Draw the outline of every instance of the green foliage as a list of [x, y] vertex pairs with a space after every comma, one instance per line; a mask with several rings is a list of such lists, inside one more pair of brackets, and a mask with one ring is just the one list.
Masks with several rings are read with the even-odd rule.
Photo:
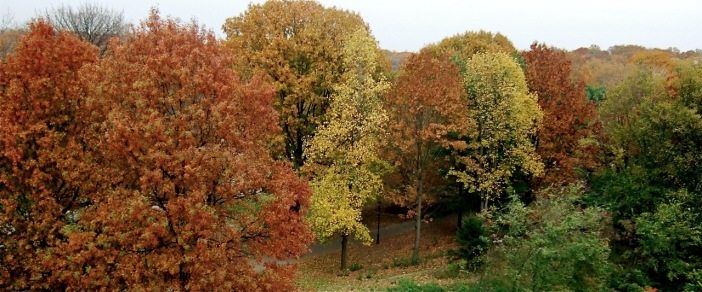
[[697, 113], [702, 113], [702, 65], [683, 64], [677, 68], [678, 73], [680, 77], [680, 84], [679, 95], [682, 103], [691, 108], [696, 109]]
[[412, 257], [403, 257], [399, 258], [393, 258], [392, 266], [395, 267], [400, 267], [402, 268], [412, 266], [419, 264], [419, 260]]
[[441, 292], [446, 290], [440, 286], [434, 283], [430, 283], [422, 285], [418, 284], [411, 280], [405, 279], [401, 279], [397, 286], [389, 288], [387, 291], [392, 292]]
[[487, 249], [489, 244], [489, 240], [487, 232], [484, 227], [482, 219], [475, 216], [471, 216], [464, 221], [457, 233], [457, 241], [459, 245], [458, 256], [466, 261], [466, 267], [470, 270], [474, 270], [479, 267], [482, 263], [481, 257]]
[[585, 92], [588, 99], [589, 100], [598, 103], [602, 102], [606, 97], [606, 88], [603, 86], [597, 86], [587, 85], [585, 88]]
[[352, 272], [357, 271], [362, 269], [364, 267], [360, 264], [358, 263], [354, 263], [349, 266], [349, 270]]
[[525, 209], [520, 202], [512, 202], [504, 214], [500, 215], [496, 221], [506, 228], [502, 229], [502, 243], [496, 247], [498, 252], [504, 256], [504, 263], [493, 261], [487, 263], [482, 285], [492, 286], [491, 290], [519, 290], [542, 291], [577, 290], [583, 291], [603, 289], [607, 283], [611, 267], [608, 261], [609, 249], [607, 240], [603, 238], [604, 220], [601, 209], [593, 207], [585, 208], [578, 203], [584, 191], [579, 184], [565, 187], [548, 189], [541, 192], [538, 200]]
[[462, 261], [453, 263], [450, 263], [443, 269], [434, 273], [434, 277], [439, 278], [437, 279], [455, 278], [459, 276], [461, 272], [462, 268], [462, 267], [466, 265], [466, 263], [463, 259]]
[[667, 202], [659, 204], [654, 212], [645, 212], [636, 218], [636, 234], [640, 237], [641, 255], [644, 259], [644, 266], [663, 276], [672, 284], [675, 289], [684, 289], [692, 291], [699, 291], [702, 287], [700, 280], [702, 273], [702, 196], [684, 191], [678, 191], [667, 194]]
[[623, 268], [612, 282], [612, 288], [623, 289], [651, 286], [674, 290], [696, 289], [702, 264], [698, 255], [702, 252], [700, 245], [700, 211], [699, 194], [702, 190], [702, 118], [697, 110], [700, 84], [696, 66], [682, 66], [677, 69], [680, 76], [680, 87], [677, 95], [671, 95], [671, 91], [666, 88], [667, 81], [650, 68], [639, 68], [614, 90], [601, 107], [601, 114], [610, 152], [609, 167], [594, 177], [592, 202], [605, 206], [612, 214], [616, 235], [613, 247], [620, 251], [614, 259]]

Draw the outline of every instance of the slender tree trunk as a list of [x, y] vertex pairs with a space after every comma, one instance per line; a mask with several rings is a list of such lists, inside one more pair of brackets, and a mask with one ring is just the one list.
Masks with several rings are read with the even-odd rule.
[[461, 182], [459, 185], [458, 199], [457, 216], [457, 229], [459, 229], [462, 227], [463, 211], [463, 204], [464, 200], [463, 195], [463, 186]]
[[381, 210], [381, 206], [380, 199], [378, 198], [376, 203], [377, 203], [376, 209], [377, 221], [377, 226], [376, 233], [375, 244], [379, 244], [380, 242], [380, 228]]
[[481, 212], [486, 212], [488, 207], [488, 198], [486, 196], [481, 199], [480, 213]]
[[414, 248], [412, 258], [413, 263], [418, 262], [419, 258], [419, 252], [421, 232], [422, 207], [423, 187], [423, 178], [420, 174], [420, 178], [418, 182], [417, 191], [417, 208], [415, 216], [416, 216], [415, 221], [415, 231], [416, 229]]
[[346, 232], [342, 233], [341, 248], [341, 271], [346, 270], [347, 266], [348, 250], [348, 235]]

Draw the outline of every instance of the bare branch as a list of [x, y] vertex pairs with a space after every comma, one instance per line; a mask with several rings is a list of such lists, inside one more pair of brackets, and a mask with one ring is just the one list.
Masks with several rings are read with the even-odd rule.
[[47, 10], [45, 18], [57, 29], [71, 32], [77, 35], [82, 39], [95, 45], [104, 53], [110, 38], [122, 36], [126, 31], [126, 24], [124, 18], [123, 12], [100, 6], [96, 4], [86, 3], [76, 8], [69, 6], [62, 6], [51, 10]]

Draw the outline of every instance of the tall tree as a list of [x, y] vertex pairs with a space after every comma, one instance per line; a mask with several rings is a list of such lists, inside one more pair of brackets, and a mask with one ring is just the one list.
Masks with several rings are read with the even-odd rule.
[[51, 272], [43, 263], [44, 256], [66, 239], [61, 230], [69, 224], [73, 215], [85, 203], [88, 187], [81, 187], [87, 180], [87, 171], [80, 159], [83, 148], [77, 136], [80, 131], [77, 112], [84, 99], [84, 92], [80, 82], [78, 72], [83, 66], [97, 61], [97, 51], [90, 45], [67, 33], [58, 33], [46, 23], [39, 21], [29, 25], [29, 31], [19, 42], [16, 48], [0, 66], [0, 155], [0, 251], [0, 289], [19, 290], [48, 288], [44, 284]]
[[482, 199], [481, 210], [485, 210], [490, 200], [501, 194], [510, 177], [518, 170], [537, 176], [543, 172], [543, 166], [533, 144], [532, 139], [542, 119], [543, 114], [538, 104], [536, 95], [529, 93], [523, 72], [518, 63], [506, 53], [477, 53], [466, 64], [464, 75], [464, 84], [468, 100], [467, 117], [469, 124], [475, 125], [475, 130], [462, 137], [466, 144], [457, 146], [459, 168], [450, 172], [463, 183], [469, 192], [479, 193]]
[[465, 130], [468, 126], [461, 124], [468, 121], [464, 118], [465, 102], [459, 69], [445, 55], [435, 58], [426, 49], [417, 54], [409, 57], [393, 89], [387, 97], [386, 106], [390, 116], [389, 127], [389, 135], [391, 159], [396, 169], [405, 179], [403, 193], [413, 194], [415, 204], [415, 228], [416, 232], [413, 259], [417, 261], [419, 254], [419, 244], [421, 232], [422, 208], [425, 191], [425, 180], [428, 175], [441, 176], [435, 164], [437, 158], [433, 155], [438, 147], [447, 147], [450, 142], [447, 135], [451, 132], [457, 133]]
[[352, 236], [366, 243], [370, 243], [371, 239], [368, 228], [361, 223], [361, 214], [364, 204], [373, 199], [383, 190], [382, 175], [387, 167], [378, 154], [383, 141], [388, 118], [382, 104], [382, 95], [389, 88], [389, 84], [378, 70], [379, 58], [376, 42], [365, 29], [360, 29], [351, 35], [343, 50], [344, 56], [342, 65], [347, 69], [341, 77], [342, 81], [335, 89], [335, 93], [332, 97], [328, 123], [324, 124], [310, 143], [310, 170], [314, 176], [311, 183], [313, 192], [310, 210], [309, 221], [313, 229], [322, 240], [341, 233], [342, 239], [341, 268], [346, 270], [348, 237]]
[[87, 2], [76, 8], [69, 6], [63, 6], [47, 11], [45, 17], [56, 29], [68, 31], [75, 34], [85, 41], [89, 42], [100, 48], [101, 53], [106, 50], [109, 40], [114, 37], [119, 37], [126, 33], [127, 27], [123, 13], [97, 4]]
[[349, 35], [359, 29], [367, 29], [367, 26], [357, 14], [333, 8], [326, 8], [313, 1], [274, 0], [260, 4], [250, 5], [247, 11], [238, 16], [227, 19], [223, 27], [227, 37], [226, 43], [238, 60], [238, 69], [246, 76], [258, 71], [266, 73], [273, 81], [276, 91], [275, 105], [280, 114], [280, 125], [284, 131], [279, 143], [284, 145], [283, 155], [292, 162], [296, 168], [302, 167], [306, 158], [305, 149], [316, 131], [317, 126], [323, 122], [330, 98], [344, 71], [342, 47]]
[[[273, 103], [273, 89], [255, 77], [248, 83], [241, 81], [231, 67], [232, 60], [213, 35], [202, 30], [196, 24], [182, 25], [172, 20], [163, 20], [154, 13], [125, 43], [118, 44], [97, 64], [83, 67], [80, 72], [85, 98], [80, 100], [73, 121], [81, 121], [80, 143], [73, 148], [81, 150], [67, 167], [70, 171], [60, 173], [78, 181], [79, 196], [68, 213], [48, 212], [44, 216], [60, 217], [65, 223], [50, 230], [47, 239], [59, 241], [36, 255], [37, 266], [29, 266], [36, 271], [26, 278], [33, 282], [37, 274], [45, 278], [31, 283], [31, 289], [119, 290], [128, 289], [180, 290], [291, 290], [294, 265], [278, 265], [279, 261], [297, 257], [305, 250], [312, 237], [303, 220], [307, 207], [309, 192], [305, 182], [301, 181], [287, 163], [277, 162], [268, 154], [267, 143], [279, 129]], [[47, 191], [42, 181], [35, 179], [29, 182], [41, 191], [41, 196], [23, 204], [45, 208], [54, 194]], [[34, 106], [62, 110], [62, 105], [42, 100]], [[54, 89], [52, 79], [42, 78], [39, 89]], [[38, 72], [67, 69], [39, 64]], [[38, 51], [38, 56], [57, 57], [46, 50]], [[76, 52], [76, 48], [64, 48], [71, 57]], [[72, 93], [61, 91], [59, 96], [75, 97]], [[63, 128], [52, 120], [47, 127]], [[16, 92], [26, 89], [18, 82]], [[41, 244], [34, 238], [30, 238], [32, 245]], [[48, 157], [60, 157], [53, 152]]]
[[564, 51], [534, 43], [529, 51], [523, 53], [526, 64], [525, 74], [529, 90], [537, 94], [539, 104], [544, 113], [544, 119], [537, 135], [536, 151], [544, 161], [545, 167], [545, 174], [542, 178], [541, 183], [548, 184], [556, 183], [561, 184], [573, 182], [577, 179], [576, 168], [593, 170], [597, 163], [596, 157], [598, 149], [596, 138], [599, 132], [600, 126], [594, 103], [587, 100], [583, 83], [574, 84], [571, 80], [571, 64]]

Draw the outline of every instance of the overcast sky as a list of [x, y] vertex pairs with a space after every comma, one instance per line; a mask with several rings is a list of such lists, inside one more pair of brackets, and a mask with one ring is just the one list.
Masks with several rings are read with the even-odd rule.
[[[320, 0], [324, 6], [334, 6], [359, 12], [368, 23], [383, 48], [400, 51], [415, 51], [427, 44], [439, 41], [445, 37], [469, 30], [486, 30], [503, 33], [512, 40], [518, 48], [525, 49], [534, 41], [544, 42], [561, 48], [572, 49], [593, 44], [606, 48], [615, 44], [633, 44], [661, 48], [676, 47], [683, 50], [702, 48], [702, 0], [677, 0], [659, 1], [637, 0], [588, 0], [584, 1], [552, 0], [535, 0], [523, 1], [489, 0], [485, 1], [467, 0]], [[248, 3], [264, 1], [234, 0], [195, 1], [189, 0], [125, 0], [119, 1], [91, 0], [112, 8], [123, 11], [128, 21], [137, 22], [146, 16], [150, 7], [158, 7], [163, 14], [178, 17], [184, 20], [195, 18], [222, 37], [221, 26], [227, 17], [238, 15], [247, 9]], [[10, 13], [16, 22], [21, 23], [50, 7], [57, 7], [64, 3], [78, 5], [85, 1], [51, 0], [0, 0], [0, 14]]]

